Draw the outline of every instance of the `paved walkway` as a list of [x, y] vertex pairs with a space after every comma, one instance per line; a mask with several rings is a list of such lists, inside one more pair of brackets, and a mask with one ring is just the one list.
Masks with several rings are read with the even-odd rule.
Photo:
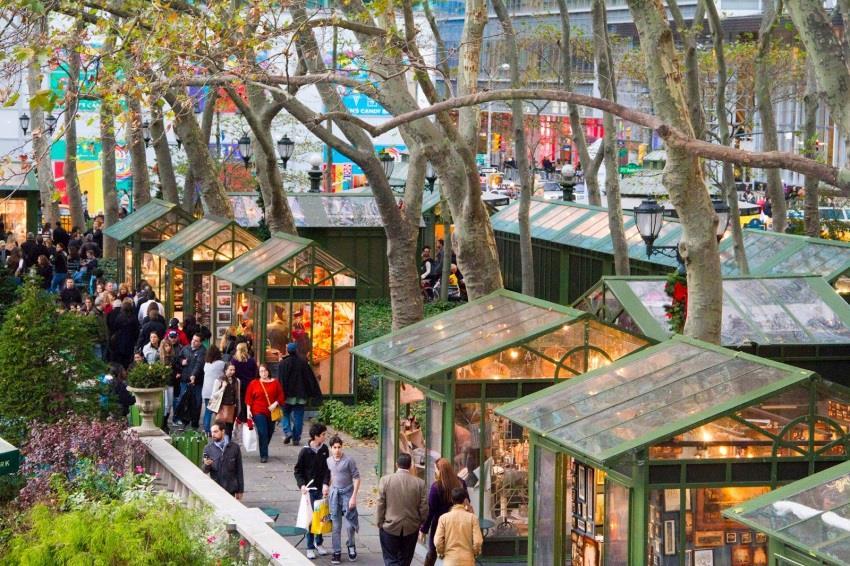
[[[294, 525], [301, 493], [296, 486], [293, 470], [300, 447], [287, 446], [282, 443], [283, 435], [278, 427], [271, 441], [268, 464], [260, 464], [258, 453], [243, 454], [243, 463], [246, 491], [242, 502], [249, 507], [275, 507], [281, 511], [276, 525]], [[358, 464], [362, 481], [358, 504], [360, 520], [360, 531], [357, 536], [358, 564], [373, 566], [383, 565], [375, 517], [378, 479], [375, 471], [378, 457], [378, 447], [375, 441], [360, 441], [340, 433], [345, 442], [344, 449]], [[330, 564], [330, 555], [315, 559], [315, 564]], [[329, 553], [333, 550], [329, 534], [323, 546]], [[348, 562], [346, 553], [343, 539], [343, 564]], [[297, 548], [306, 553], [306, 545], [303, 541]], [[422, 564], [421, 557], [416, 557], [413, 564]], [[294, 545], [298, 538], [289, 539]], [[310, 427], [305, 421], [305, 431]], [[419, 554], [424, 552], [420, 544]]]

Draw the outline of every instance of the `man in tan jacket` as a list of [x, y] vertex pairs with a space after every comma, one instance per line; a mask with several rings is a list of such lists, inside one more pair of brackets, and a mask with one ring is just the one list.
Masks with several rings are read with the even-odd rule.
[[381, 547], [385, 566], [410, 566], [414, 555], [419, 527], [428, 515], [427, 492], [425, 482], [409, 473], [412, 463], [410, 455], [401, 453], [397, 461], [397, 472], [386, 475], [380, 479], [378, 489], [377, 522]]
[[477, 517], [467, 509], [467, 492], [465, 488], [453, 488], [452, 493], [453, 507], [449, 512], [440, 517], [435, 536], [435, 545], [438, 555], [443, 561], [443, 566], [475, 566], [475, 556], [480, 555], [483, 542], [483, 538]]

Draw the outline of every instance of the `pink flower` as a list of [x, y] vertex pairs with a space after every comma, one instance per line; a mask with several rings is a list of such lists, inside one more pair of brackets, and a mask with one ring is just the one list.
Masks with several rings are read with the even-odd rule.
[[216, 537], [214, 536], [211, 536], [207, 537], [207, 542], [210, 544], [214, 543], [216, 539]]
[[280, 553], [274, 552], [276, 553], [272, 553], [272, 558], [275, 559], [279, 559], [280, 557]]
[[244, 539], [240, 539], [239, 544], [240, 547], [244, 547], [247, 545], [247, 541]]
[[135, 468], [135, 472], [138, 474], [144, 473], [144, 469], [141, 465], [137, 465]]

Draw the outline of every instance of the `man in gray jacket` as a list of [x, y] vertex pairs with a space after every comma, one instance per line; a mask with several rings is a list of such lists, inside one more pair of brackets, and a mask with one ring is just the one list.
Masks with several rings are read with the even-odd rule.
[[211, 478], [239, 501], [244, 491], [244, 480], [240, 446], [231, 442], [225, 432], [225, 423], [217, 420], [211, 427], [211, 440], [205, 448], [203, 454], [203, 471], [210, 474]]
[[385, 566], [410, 566], [414, 555], [419, 527], [424, 521], [428, 513], [427, 492], [425, 482], [410, 473], [411, 455], [402, 453], [398, 456], [396, 473], [383, 476], [380, 480], [378, 488], [377, 524], [379, 528], [379, 535]]

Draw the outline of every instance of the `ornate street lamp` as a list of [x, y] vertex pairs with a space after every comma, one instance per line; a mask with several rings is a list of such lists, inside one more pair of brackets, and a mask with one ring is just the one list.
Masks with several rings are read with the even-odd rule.
[[286, 170], [288, 161], [294, 153], [294, 142], [286, 136], [284, 135], [281, 139], [277, 141], [277, 151], [281, 161], [284, 170]]
[[561, 170], [561, 175], [562, 179], [560, 183], [562, 188], [563, 195], [562, 197], [563, 201], [575, 201], [574, 190], [575, 186], [577, 183], [576, 172], [574, 168], [570, 163], [565, 163]]
[[248, 168], [252, 156], [253, 150], [251, 145], [251, 141], [247, 134], [243, 134], [243, 135], [238, 141], [238, 148], [246, 169]]
[[51, 112], [45, 118], [45, 122], [49, 135], [53, 135], [55, 128], [57, 124], [58, 120]]
[[431, 162], [429, 160], [426, 165], [426, 169], [425, 178], [428, 184], [428, 188], [429, 192], [433, 193], [434, 188], [437, 177], [437, 175]]
[[19, 118], [20, 126], [25, 136], [29, 129], [30, 122], [30, 118], [28, 114], [24, 113]]
[[149, 145], [151, 139], [150, 124], [148, 120], [143, 121], [141, 126], [142, 128], [142, 134], [146, 149]]
[[395, 160], [391, 154], [386, 151], [382, 151], [377, 155], [380, 161], [387, 179], [390, 179], [392, 173], [395, 165]]
[[313, 193], [321, 192], [320, 187], [322, 175], [321, 166], [323, 161], [321, 155], [317, 153], [314, 153], [309, 156], [308, 162], [311, 166], [311, 170], [308, 170], [308, 175], [311, 185], [309, 191]]

